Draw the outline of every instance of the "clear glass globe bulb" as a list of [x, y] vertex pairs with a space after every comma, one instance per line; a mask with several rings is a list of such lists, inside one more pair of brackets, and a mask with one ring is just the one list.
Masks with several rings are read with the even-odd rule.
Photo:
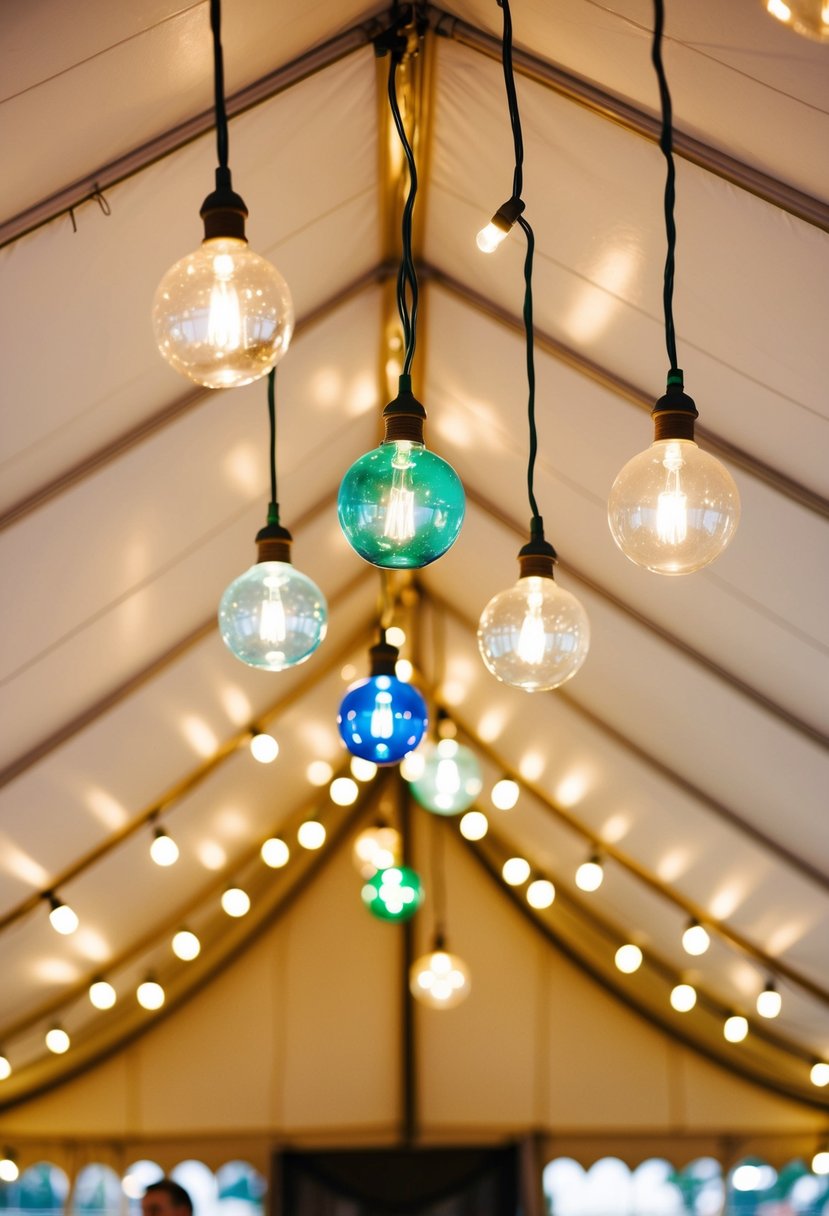
[[457, 539], [464, 518], [465, 498], [460, 478], [449, 464], [419, 443], [396, 440], [385, 442], [357, 460], [345, 474], [338, 494], [338, 516], [344, 535], [354, 550], [365, 560], [378, 567], [394, 569], [415, 569], [424, 567], [443, 555]]
[[466, 810], [480, 794], [483, 783], [479, 764], [473, 752], [453, 739], [444, 738], [426, 749], [423, 767], [419, 776], [409, 782], [412, 793], [418, 802], [428, 810], [441, 815], [454, 815]]
[[557, 585], [554, 579], [534, 575], [520, 578], [514, 586], [497, 594], [486, 606], [480, 618], [477, 637], [480, 654], [487, 669], [502, 682], [532, 692], [556, 688], [576, 674], [587, 656], [590, 640], [589, 622], [585, 610], [575, 596]]
[[660, 439], [627, 463], [617, 476], [610, 493], [608, 504], [608, 522], [615, 542], [630, 561], [653, 572], [669, 575], [692, 573], [708, 565], [725, 549], [735, 532], [740, 516], [739, 494], [733, 478], [722, 463], [688, 439]]
[[160, 353], [175, 370], [207, 388], [229, 388], [244, 385], [265, 375], [288, 349], [294, 326], [293, 304], [287, 284], [275, 267], [248, 248], [246, 241], [235, 236], [206, 239], [199, 249], [181, 259], [167, 271], [156, 290], [152, 312], [153, 329]]
[[415, 688], [393, 676], [381, 674], [356, 682], [347, 692], [340, 705], [337, 721], [340, 734], [349, 752], [353, 755], [378, 764], [395, 764], [420, 743], [427, 725], [428, 711], [422, 696]]
[[434, 1009], [448, 1009], [456, 1006], [468, 997], [471, 987], [468, 967], [459, 956], [442, 949], [437, 949], [416, 960], [410, 968], [410, 991], [419, 1002]]
[[288, 562], [266, 561], [256, 563], [229, 585], [221, 598], [218, 615], [221, 638], [237, 659], [251, 666], [274, 672], [298, 665], [308, 659], [324, 639], [327, 631], [327, 604], [323, 594], [313, 581]]

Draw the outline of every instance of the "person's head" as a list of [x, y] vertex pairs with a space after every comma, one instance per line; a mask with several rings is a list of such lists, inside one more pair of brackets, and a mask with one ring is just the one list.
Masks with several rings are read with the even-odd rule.
[[189, 1194], [183, 1187], [171, 1179], [166, 1177], [148, 1185], [141, 1201], [142, 1209], [142, 1216], [193, 1216], [193, 1205]]

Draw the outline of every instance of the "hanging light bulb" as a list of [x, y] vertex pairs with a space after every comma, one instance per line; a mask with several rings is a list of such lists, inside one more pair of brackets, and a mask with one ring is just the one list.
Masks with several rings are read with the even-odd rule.
[[551, 906], [555, 899], [555, 888], [553, 883], [546, 879], [536, 879], [528, 885], [526, 892], [527, 901], [531, 907], [541, 910]]
[[822, 1061], [817, 1061], [812, 1066], [810, 1070], [810, 1077], [811, 1083], [817, 1087], [821, 1088], [829, 1085], [829, 1063]]
[[161, 1008], [165, 1002], [165, 993], [163, 987], [154, 979], [149, 977], [139, 985], [136, 991], [136, 999], [143, 1008], [149, 1011], [155, 1011]]
[[829, 42], [829, 4], [824, 0], [762, 0], [768, 13], [797, 33], [817, 41]]
[[758, 995], [756, 1002], [756, 1009], [759, 1015], [768, 1019], [773, 1019], [779, 1015], [782, 1005], [782, 999], [773, 982], [769, 981]]
[[615, 964], [618, 970], [625, 974], [633, 974], [641, 965], [643, 957], [641, 948], [633, 943], [625, 943], [616, 950], [615, 957]]
[[12, 1069], [10, 1061], [4, 1054], [0, 1053], [0, 1081], [6, 1080], [12, 1074]]
[[385, 434], [379, 447], [361, 457], [345, 474], [338, 494], [338, 514], [343, 533], [354, 550], [369, 563], [387, 569], [415, 569], [428, 565], [447, 551], [456, 540], [464, 518], [465, 502], [461, 481], [452, 466], [424, 447], [423, 428], [426, 412], [411, 392], [411, 376], [401, 375], [398, 396], [384, 408]]
[[513, 809], [517, 803], [520, 791], [520, 787], [516, 781], [507, 777], [503, 777], [494, 784], [491, 793], [491, 799], [493, 804], [497, 809], [505, 811]]
[[525, 205], [522, 199], [515, 197], [510, 199], [497, 210], [488, 224], [477, 233], [476, 240], [477, 247], [484, 253], [492, 253], [501, 245], [515, 224], [519, 215], [525, 210]]
[[402, 865], [392, 867], [379, 871], [365, 883], [362, 889], [362, 899], [369, 911], [379, 919], [389, 921], [406, 921], [415, 914], [423, 899], [423, 888], [419, 875], [409, 867]]
[[326, 830], [324, 824], [316, 820], [307, 820], [299, 825], [297, 832], [297, 840], [300, 846], [310, 851], [318, 850], [324, 845], [326, 838]]
[[182, 961], [193, 961], [199, 954], [201, 950], [201, 942], [196, 934], [186, 929], [178, 930], [172, 940], [172, 949], [175, 955]]
[[740, 508], [738, 490], [728, 470], [714, 457], [698, 448], [694, 440], [694, 420], [698, 416], [694, 401], [683, 392], [682, 372], [677, 369], [669, 373], [666, 394], [653, 406], [654, 441], [649, 449], [634, 457], [619, 473], [611, 490], [608, 505], [608, 518], [611, 532], [619, 548], [631, 561], [653, 572], [670, 575], [692, 573], [711, 563], [731, 540], [739, 519]]
[[814, 1174], [818, 1176], [822, 1176], [829, 1175], [829, 1148], [823, 1147], [814, 1154], [811, 1163], [811, 1169]]
[[250, 745], [251, 756], [258, 762], [264, 764], [272, 763], [279, 756], [279, 745], [277, 740], [271, 735], [263, 731], [258, 731], [251, 736]]
[[531, 522], [531, 539], [519, 552], [520, 575], [516, 585], [492, 597], [481, 615], [477, 635], [479, 651], [487, 669], [502, 682], [531, 692], [556, 688], [576, 674], [587, 656], [590, 637], [589, 624], [585, 611], [576, 597], [556, 584], [553, 572], [557, 556], [553, 547], [544, 539], [542, 518], [535, 515]]
[[528, 861], [521, 857], [513, 857], [506, 860], [502, 867], [502, 876], [505, 882], [511, 886], [519, 886], [526, 882], [530, 875], [531, 871], [531, 867]]
[[351, 685], [340, 705], [337, 721], [340, 734], [349, 752], [353, 755], [377, 764], [395, 764], [420, 743], [427, 725], [428, 711], [422, 696], [413, 686], [398, 679], [394, 674], [398, 649], [388, 644], [382, 632], [380, 642], [370, 648], [370, 676]]
[[710, 936], [705, 928], [695, 920], [692, 920], [682, 935], [682, 944], [687, 954], [695, 956], [703, 955], [710, 947]]
[[462, 817], [459, 823], [459, 831], [464, 838], [473, 841], [483, 839], [487, 834], [489, 826], [487, 818], [483, 813], [476, 811], [468, 811]]
[[440, 815], [455, 815], [467, 809], [480, 793], [483, 785], [479, 764], [473, 752], [452, 738], [442, 738], [425, 749], [425, 759], [421, 775], [409, 782], [410, 788], [417, 801], [428, 810]]
[[384, 823], [377, 823], [359, 833], [354, 842], [352, 853], [353, 863], [364, 880], [373, 877], [378, 871], [399, 865], [402, 857], [402, 838], [396, 828]]
[[260, 854], [265, 864], [272, 868], [283, 868], [290, 859], [290, 851], [286, 842], [279, 838], [273, 837], [264, 841], [260, 850]]
[[349, 766], [352, 776], [358, 781], [366, 782], [371, 780], [376, 776], [378, 769], [377, 764], [372, 761], [364, 759], [358, 756], [352, 756]]
[[45, 1038], [45, 1043], [48, 1050], [55, 1054], [65, 1054], [69, 1049], [70, 1045], [70, 1038], [67, 1032], [62, 1028], [58, 1026], [53, 1026], [47, 1032]]
[[695, 1006], [697, 997], [696, 991], [692, 985], [685, 983], [680, 983], [673, 988], [670, 995], [670, 1002], [673, 1008], [679, 1012], [688, 1012]]
[[220, 35], [220, 1], [211, 0], [210, 12], [214, 46], [216, 131], [219, 163], [215, 176], [215, 189], [203, 202], [200, 213], [204, 226], [204, 239], [199, 249], [178, 261], [163, 277], [155, 294], [152, 313], [153, 328], [160, 353], [175, 370], [207, 388], [228, 388], [244, 385], [266, 374], [287, 351], [295, 323], [290, 292], [281, 274], [267, 261], [248, 249], [245, 228], [248, 211], [243, 199], [233, 191], [228, 161], [228, 126], [223, 93], [223, 68]]
[[468, 967], [461, 958], [447, 950], [444, 935], [437, 933], [434, 940], [432, 951], [419, 958], [412, 964], [409, 974], [409, 985], [412, 995], [421, 1003], [433, 1009], [450, 1009], [462, 1003], [470, 993], [471, 987]]
[[111, 1008], [115, 1005], [117, 998], [116, 991], [111, 983], [101, 979], [91, 982], [88, 992], [89, 1000], [94, 1007], [100, 1010], [107, 1010]]
[[727, 1018], [723, 1027], [723, 1035], [727, 1042], [736, 1043], [743, 1041], [747, 1037], [749, 1028], [747, 1019], [742, 1015], [732, 1015]]
[[179, 849], [174, 840], [160, 827], [155, 827], [150, 848], [150, 855], [154, 863], [161, 867], [167, 867], [175, 864], [179, 857]]
[[305, 662], [323, 641], [327, 631], [327, 604], [322, 592], [310, 578], [293, 567], [290, 556], [291, 533], [279, 524], [277, 503], [270, 503], [268, 522], [256, 537], [258, 555], [256, 563], [227, 587], [220, 601], [218, 616], [220, 634], [226, 646], [239, 660], [251, 666], [275, 673]]
[[0, 1181], [7, 1183], [13, 1183], [19, 1178], [19, 1168], [10, 1149], [6, 1148], [0, 1157]]
[[50, 892], [47, 897], [50, 906], [49, 919], [55, 931], [65, 936], [71, 935], [77, 930], [79, 923], [78, 916], [70, 906], [58, 899]]
[[604, 876], [603, 868], [599, 857], [595, 853], [585, 862], [580, 865], [576, 871], [575, 880], [577, 887], [586, 892], [596, 891], [602, 884]]
[[359, 795], [359, 788], [355, 780], [349, 777], [337, 777], [331, 783], [329, 790], [330, 798], [335, 805], [342, 806], [354, 805]]
[[221, 897], [221, 905], [226, 914], [234, 918], [240, 918], [247, 914], [250, 908], [250, 898], [244, 890], [238, 887], [230, 887], [224, 891]]

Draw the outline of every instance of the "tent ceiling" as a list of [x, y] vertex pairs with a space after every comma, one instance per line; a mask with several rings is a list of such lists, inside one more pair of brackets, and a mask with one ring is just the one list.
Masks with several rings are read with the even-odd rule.
[[[606, 495], [617, 471], [651, 436], [645, 410], [661, 390], [666, 366], [661, 316], [663, 160], [652, 138], [657, 93], [649, 60], [650, 3], [514, 0], [528, 213], [536, 230], [535, 307], [540, 447], [535, 489], [567, 585], [591, 617], [592, 650], [579, 676], [559, 692], [532, 698], [493, 682], [476, 655], [475, 623], [489, 597], [513, 581], [527, 523], [524, 345], [520, 327], [523, 247], [513, 238], [490, 260], [477, 253], [473, 233], [510, 191], [512, 154], [497, 48], [499, 8], [482, 0], [427, 11], [431, 28], [411, 75], [421, 181], [416, 223], [422, 297], [415, 389], [428, 407], [427, 442], [457, 468], [468, 491], [467, 519], [456, 548], [413, 580], [391, 579], [422, 682], [482, 758], [487, 788], [504, 770], [521, 777], [522, 799], [477, 850], [485, 869], [515, 851], [556, 882], [561, 896], [536, 927], [642, 1015], [717, 1060], [810, 1107], [821, 1103], [808, 1066], [829, 1056], [829, 836], [824, 827], [827, 773], [826, 397], [823, 381], [829, 220], [827, 51], [775, 25], [754, 0], [671, 2], [665, 52], [677, 127], [679, 244], [675, 301], [681, 364], [700, 409], [702, 444], [725, 455], [739, 483], [744, 513], [734, 545], [705, 573], [664, 581], [632, 567], [615, 548], [606, 527]], [[264, 384], [212, 394], [180, 381], [155, 352], [148, 308], [161, 273], [199, 240], [198, 208], [212, 181], [211, 57], [206, 5], [41, 3], [4, 14], [2, 151], [10, 170], [0, 218], [4, 395], [0, 552], [5, 570], [0, 813], [0, 957], [5, 965], [0, 1044], [15, 1066], [0, 1095], [10, 1107], [143, 1029], [127, 994], [149, 969], [168, 975], [172, 1005], [238, 953], [253, 930], [214, 913], [221, 888], [246, 874], [273, 919], [282, 907], [255, 858], [260, 840], [319, 812], [335, 838], [344, 817], [304, 776], [312, 759], [345, 765], [334, 721], [347, 663], [362, 675], [381, 597], [380, 579], [347, 548], [336, 523], [335, 491], [347, 466], [376, 442], [396, 321], [392, 295], [399, 195], [380, 66], [368, 44], [389, 13], [357, 4], [278, 5], [238, 0], [223, 17], [234, 182], [250, 207], [249, 239], [291, 283], [299, 327], [278, 376], [280, 503], [296, 539], [294, 561], [323, 587], [332, 609], [328, 640], [304, 667], [272, 678], [242, 667], [223, 648], [214, 624], [221, 590], [251, 561], [268, 494]], [[754, 1019], [747, 1048], [722, 1043], [722, 1016], [747, 1012], [770, 975], [784, 996], [776, 1023]], [[202, 972], [172, 969], [168, 935], [184, 920], [201, 926], [210, 945]], [[183, 851], [173, 873], [155, 869], [146, 852], [157, 810]], [[282, 747], [274, 767], [257, 767], [241, 745], [251, 724], [268, 720]], [[606, 852], [607, 881], [593, 898], [575, 891], [572, 873], [596, 843]], [[640, 940], [650, 961], [640, 988], [613, 970], [614, 942]], [[54, 888], [79, 911], [81, 930], [56, 940], [41, 896]], [[671, 979], [689, 973], [699, 984], [703, 1010], [682, 1020], [666, 1004]], [[111, 974], [124, 998], [112, 1015], [92, 1015], [84, 990], [96, 973]], [[711, 952], [690, 964], [678, 941], [690, 915], [713, 926]], [[70, 1029], [80, 1054], [43, 1060], [42, 1032], [55, 1019]], [[462, 917], [457, 951], [485, 956]], [[434, 1108], [452, 1124], [447, 1095]]]

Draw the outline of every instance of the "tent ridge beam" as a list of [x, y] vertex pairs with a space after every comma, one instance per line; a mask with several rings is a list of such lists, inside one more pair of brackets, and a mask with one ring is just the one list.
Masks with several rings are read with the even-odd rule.
[[[680, 130], [673, 129], [673, 149], [675, 154], [770, 204], [823, 231], [829, 231], [829, 205], [822, 200], [760, 170]], [[516, 71], [595, 114], [653, 142], [659, 142], [661, 122], [657, 117], [589, 81], [521, 48], [514, 48], [513, 58]], [[493, 59], [501, 60], [501, 46], [499, 38], [433, 5], [428, 5], [430, 23], [437, 34]]]

